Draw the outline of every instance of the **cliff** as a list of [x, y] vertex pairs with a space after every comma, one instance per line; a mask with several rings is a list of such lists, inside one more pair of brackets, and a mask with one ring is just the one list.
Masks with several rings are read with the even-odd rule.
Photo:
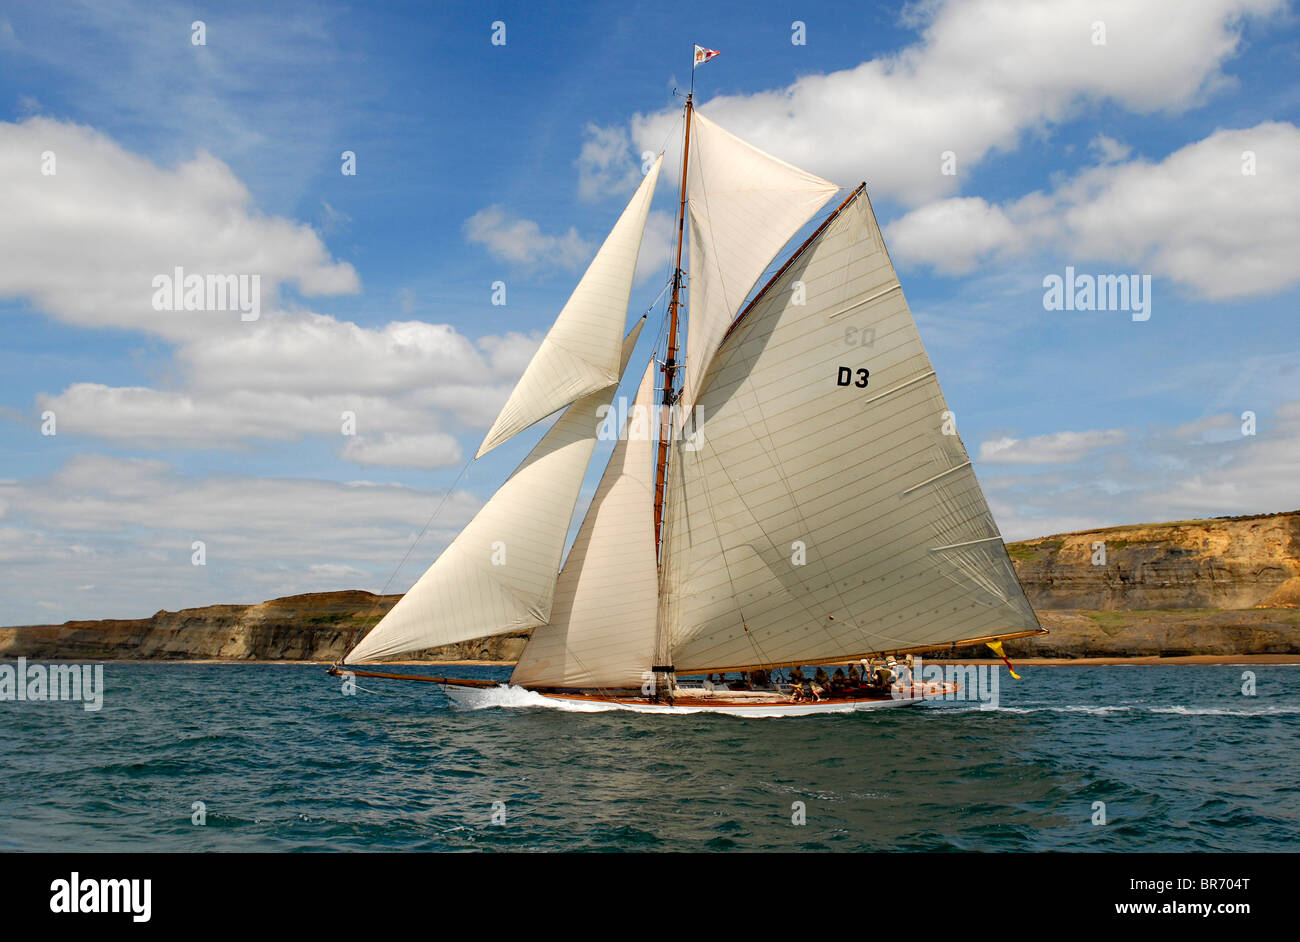
[[1259, 607], [1295, 607], [1300, 601], [1300, 512], [1118, 527], [1058, 535], [1011, 544], [1007, 547], [1025, 590], [1036, 610], [1069, 609], [1073, 610], [1244, 609]]
[[[128, 620], [74, 621], [55, 626], [28, 626], [0, 629], [0, 657], [58, 658], [80, 660], [132, 659], [159, 659], [304, 660], [331, 661], [343, 656], [397, 601], [401, 595], [378, 596], [364, 591], [350, 590], [292, 596], [252, 605], [215, 605], [172, 612], [161, 611], [149, 618]], [[409, 654], [407, 660], [516, 660], [528, 637], [526, 632]]]
[[[1010, 544], [1009, 551], [1028, 596], [1050, 634], [1005, 642], [1007, 653], [1018, 657], [1123, 657], [1194, 654], [1300, 654], [1300, 512], [1119, 527], [1057, 535]], [[173, 612], [161, 611], [146, 619], [91, 621], [0, 629], [0, 657], [58, 658], [83, 660], [132, 659], [333, 660], [342, 656], [400, 598], [359, 591], [342, 591], [285, 597], [254, 605], [216, 605]], [[526, 641], [527, 631], [406, 655], [411, 660], [516, 660]], [[981, 647], [956, 649], [958, 656], [985, 657], [990, 652]], [[1093, 544], [1104, 543], [1104, 558]]]

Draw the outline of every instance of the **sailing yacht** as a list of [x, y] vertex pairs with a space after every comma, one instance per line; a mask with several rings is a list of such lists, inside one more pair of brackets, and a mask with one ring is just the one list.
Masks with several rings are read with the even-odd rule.
[[[782, 678], [785, 669], [926, 651], [1043, 633], [1015, 573], [908, 307], [863, 183], [850, 191], [755, 293], [754, 287], [794, 236], [840, 193], [840, 187], [757, 149], [696, 111], [691, 94], [685, 101], [678, 225], [664, 353], [643, 366], [633, 408], [610, 410], [646, 318], [624, 333], [636, 262], [664, 155], [655, 160], [537, 351], [482, 443], [476, 458], [563, 409], [528, 456], [406, 594], [331, 672], [434, 681], [458, 702], [481, 702], [488, 681], [393, 674], [352, 665], [472, 639], [534, 629], [509, 681], [533, 702], [675, 714], [705, 711], [764, 717], [905, 706], [954, 692], [951, 683], [852, 689], [816, 700]], [[623, 411], [627, 417], [566, 560], [563, 549], [596, 442]], [[691, 678], [738, 672], [761, 680], [742, 691]], [[685, 320], [685, 360], [679, 361], [678, 334]]]

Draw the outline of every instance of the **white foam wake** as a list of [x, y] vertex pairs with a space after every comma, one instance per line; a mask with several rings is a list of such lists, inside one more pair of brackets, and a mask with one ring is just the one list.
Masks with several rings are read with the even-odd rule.
[[1095, 715], [1104, 715], [1129, 712], [1143, 712], [1159, 714], [1194, 715], [1253, 716], [1284, 715], [1300, 713], [1300, 707], [1292, 706], [1268, 706], [1261, 709], [1236, 709], [1177, 705], [1159, 706], [1125, 705], [1094, 706], [1082, 705], [1068, 705], [1066, 706], [1047, 706], [1025, 707], [1004, 706], [995, 708], [998, 712], [1021, 713], [1051, 712], [1058, 713], [1081, 713]]
[[455, 707], [464, 710], [477, 710], [498, 707], [529, 708], [540, 707], [572, 712], [599, 712], [617, 708], [596, 702], [566, 700], [546, 697], [537, 692], [515, 685], [501, 684], [490, 688], [446, 687], [446, 692]]

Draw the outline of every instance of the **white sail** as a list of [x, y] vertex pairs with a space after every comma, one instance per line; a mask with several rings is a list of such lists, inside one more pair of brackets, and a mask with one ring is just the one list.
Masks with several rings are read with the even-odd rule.
[[683, 407], [688, 412], [720, 341], [750, 291], [781, 248], [839, 190], [836, 185], [775, 158], [726, 131], [696, 111], [691, 128], [688, 184], [690, 228], [690, 305]]
[[662, 154], [648, 172], [543, 341], [476, 453], [478, 458], [532, 424], [584, 396], [618, 383], [621, 377], [620, 355], [622, 334], [646, 220], [662, 162]]
[[656, 629], [658, 580], [653, 518], [654, 361], [650, 361], [625, 428], [613, 452], [558, 580], [550, 622], [535, 630], [515, 668], [511, 682], [532, 687], [590, 688], [638, 688], [652, 663]]
[[[583, 479], [597, 439], [600, 407], [609, 404], [618, 388], [614, 386], [578, 400], [565, 411], [518, 468], [403, 597], [345, 658], [350, 662], [362, 661], [535, 627], [549, 619], [563, 549]], [[645, 322], [642, 317], [623, 342], [622, 365], [627, 363]]]
[[[834, 218], [737, 326], [712, 362], [697, 400], [697, 450], [675, 447], [662, 603], [664, 624], [677, 672], [819, 661], [1038, 629], [959, 438], [932, 367], [922, 345], [866, 196], [862, 193]], [[790, 291], [795, 280], [804, 283], [804, 304]]]

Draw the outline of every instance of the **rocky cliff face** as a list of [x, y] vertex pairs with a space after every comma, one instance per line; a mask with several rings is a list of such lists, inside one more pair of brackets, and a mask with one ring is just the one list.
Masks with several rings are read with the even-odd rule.
[[[1011, 544], [1008, 548], [1029, 598], [1051, 634], [1006, 642], [1006, 651], [1015, 656], [1074, 657], [1191, 654], [1300, 654], [1300, 511], [1278, 514], [1121, 527], [1053, 536]], [[399, 598], [354, 590], [291, 596], [254, 605], [219, 605], [157, 614], [147, 619], [70, 622], [56, 626], [34, 626], [0, 629], [0, 657], [87, 659], [232, 659], [332, 661], [342, 656]], [[406, 655], [411, 660], [517, 660], [529, 634], [523, 632]], [[990, 653], [982, 647], [953, 651], [960, 656], [986, 657]], [[1104, 562], [1093, 545], [1105, 543]]]
[[1027, 594], [1036, 610], [1067, 609], [1075, 610], [1244, 609], [1255, 607], [1293, 607], [1300, 602], [1300, 512], [1122, 527], [1058, 535], [1011, 544], [1008, 548]]
[[[378, 596], [361, 590], [296, 595], [253, 605], [217, 605], [171, 612], [161, 611], [147, 619], [68, 622], [57, 626], [31, 626], [0, 629], [0, 657], [58, 658], [87, 660], [130, 659], [333, 660], [343, 656], [396, 602], [401, 595]], [[516, 660], [528, 637], [525, 632], [408, 654], [409, 659], [446, 660]]]

